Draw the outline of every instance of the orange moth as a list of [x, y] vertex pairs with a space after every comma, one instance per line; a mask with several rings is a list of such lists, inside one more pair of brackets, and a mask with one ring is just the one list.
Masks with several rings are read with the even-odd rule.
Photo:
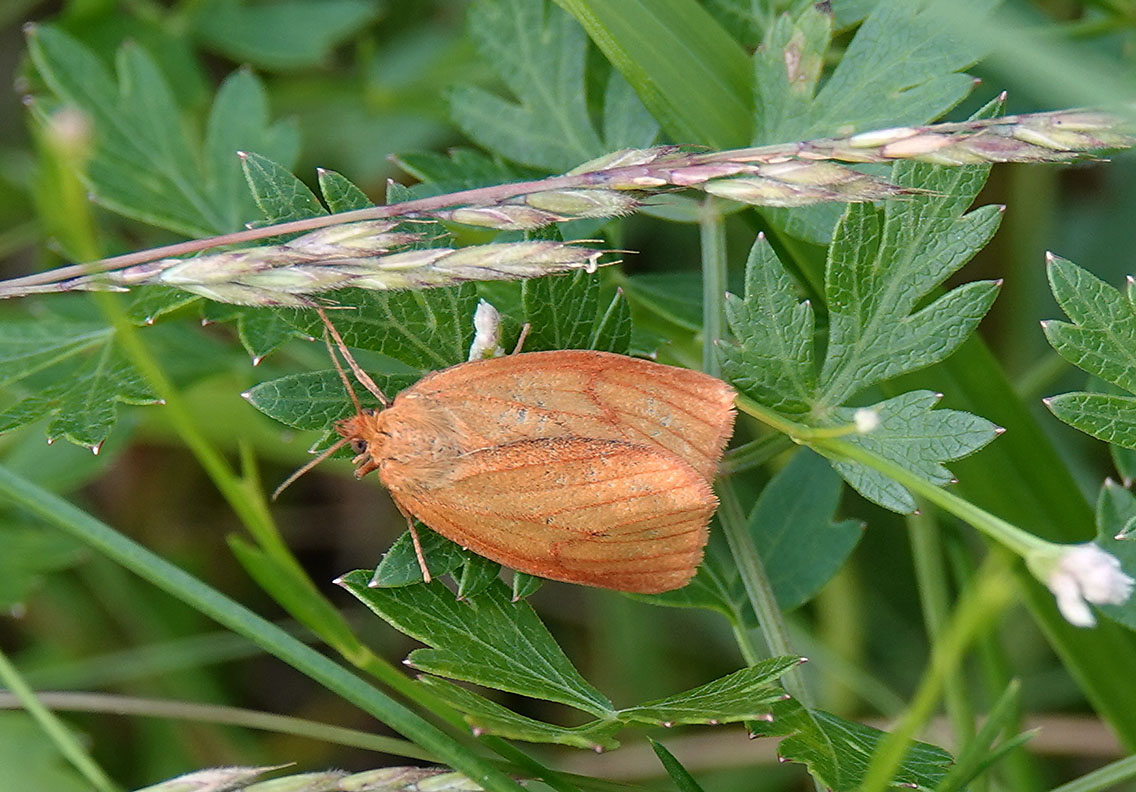
[[708, 535], [708, 522], [718, 504], [710, 485], [734, 422], [734, 390], [725, 382], [701, 373], [607, 352], [576, 350], [524, 353], [463, 363], [427, 375], [390, 402], [350, 356], [336, 330], [324, 317], [327, 328], [359, 381], [381, 401], [382, 411], [361, 409], [335, 426], [343, 439], [284, 483], [283, 487], [345, 444], [356, 452], [357, 478], [374, 471], [408, 521], [425, 579], [430, 580], [411, 517], [459, 545], [511, 568], [544, 578], [630, 592], [655, 593], [682, 587], [695, 575]]

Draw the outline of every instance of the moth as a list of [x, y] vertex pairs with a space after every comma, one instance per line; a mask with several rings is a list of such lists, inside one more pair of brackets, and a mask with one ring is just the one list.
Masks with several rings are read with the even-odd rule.
[[549, 579], [629, 592], [656, 593], [683, 587], [696, 573], [708, 536], [708, 523], [718, 503], [710, 485], [734, 424], [734, 390], [723, 381], [698, 372], [606, 352], [574, 350], [521, 353], [463, 363], [427, 375], [390, 401], [353, 359], [330, 321], [325, 324], [359, 382], [379, 399], [383, 410], [362, 409], [335, 355], [336, 366], [356, 406], [356, 414], [335, 424], [341, 440], [290, 478], [279, 489], [346, 444], [355, 452], [356, 478], [374, 471], [407, 518], [425, 580], [430, 579], [414, 527], [414, 517], [449, 540], [510, 568]]

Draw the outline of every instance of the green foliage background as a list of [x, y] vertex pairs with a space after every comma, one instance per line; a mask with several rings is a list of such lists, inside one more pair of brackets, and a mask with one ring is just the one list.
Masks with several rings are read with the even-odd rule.
[[[465, 726], [536, 744], [524, 754], [495, 736], [482, 740], [515, 773], [542, 775], [541, 764], [583, 775], [546, 782], [610, 789], [604, 779], [675, 783], [682, 789], [805, 789], [801, 767], [772, 762], [774, 738], [748, 743], [740, 726], [780, 739], [780, 752], [837, 790], [857, 786], [882, 733], [862, 723], [905, 713], [949, 615], [963, 613], [987, 547], [968, 526], [928, 513], [909, 517], [911, 491], [861, 463], [841, 459], [834, 467], [743, 420], [738, 439], [761, 465], [735, 457], [736, 519], [758, 548], [795, 650], [813, 661], [773, 660], [719, 528], [706, 563], [690, 588], [648, 599], [553, 584], [493, 582], [495, 569], [438, 540], [430, 566], [459, 580], [459, 593], [413, 585], [416, 572], [397, 513], [375, 487], [351, 482], [342, 462], [303, 480], [268, 512], [262, 494], [304, 460], [346, 406], [322, 348], [301, 339], [317, 326], [304, 313], [191, 302], [180, 293], [148, 288], [123, 297], [60, 294], [0, 304], [0, 646], [36, 690], [102, 692], [177, 701], [174, 718], [66, 713], [95, 758], [122, 787], [136, 788], [191, 768], [293, 762], [354, 770], [423, 759], [422, 749], [451, 762], [484, 762]], [[19, 89], [0, 110], [0, 276], [257, 223], [557, 173], [620, 147], [666, 140], [724, 149], [988, 114], [1001, 90], [1008, 113], [1131, 100], [1135, 14], [1125, 3], [834, 1], [831, 32], [806, 3], [744, 0], [68, 3], [50, 14], [34, 4], [8, 4], [2, 16], [6, 65]], [[560, 230], [635, 251], [618, 271], [406, 294], [348, 294], [363, 309], [336, 322], [365, 365], [393, 393], [424, 371], [463, 360], [479, 295], [506, 313], [506, 336], [532, 321], [529, 349], [578, 347], [656, 354], [667, 363], [703, 367], [701, 273], [709, 237], [717, 235], [734, 295], [725, 311], [736, 345], [720, 361], [741, 391], [784, 414], [825, 424], [850, 419], [849, 405], [880, 404], [886, 430], [860, 444], [1039, 536], [1102, 543], [1132, 517], [1131, 497], [1106, 487], [1095, 524], [1091, 505], [1105, 476], [1128, 480], [1134, 468], [1131, 301], [1114, 287], [1128, 268], [1129, 222], [1136, 205], [1131, 156], [1103, 166], [896, 167], [888, 178], [931, 191], [903, 204], [724, 213], [713, 231], [696, 202], [679, 196], [602, 228], [587, 221]], [[1019, 567], [1020, 602], [988, 625], [953, 669], [945, 693], [957, 745], [917, 744], [903, 757], [900, 779], [942, 789], [974, 785], [1044, 790], [1088, 770], [1055, 752], [1028, 754], [1013, 736], [1041, 717], [1051, 733], [1107, 725], [1120, 739], [1098, 762], [1136, 747], [1132, 609], [1115, 608], [1097, 629], [1077, 631]], [[0, 789], [88, 789], [25, 714], [0, 717]], [[92, 515], [278, 625], [262, 624], [103, 531]], [[223, 725], [223, 705], [298, 716], [311, 726], [301, 738], [279, 721], [265, 731]], [[811, 700], [781, 702], [781, 674], [803, 677]], [[99, 135], [60, 125], [61, 106], [79, 105]], [[707, 739], [734, 752], [736, 763], [699, 760]], [[1049, 404], [1061, 420], [1114, 444], [1099, 443], [1056, 422], [1039, 398], [1069, 391]], [[485, 242], [491, 233], [445, 227], [460, 244]], [[419, 721], [381, 691], [393, 691], [420, 713], [449, 713]], [[374, 715], [419, 745], [385, 739]], [[1006, 739], [967, 716], [990, 711]], [[785, 80], [784, 51], [800, 58], [795, 81]], [[414, 685], [398, 663], [435, 675]], [[51, 524], [86, 530], [86, 545]], [[577, 749], [624, 746], [598, 758]]]

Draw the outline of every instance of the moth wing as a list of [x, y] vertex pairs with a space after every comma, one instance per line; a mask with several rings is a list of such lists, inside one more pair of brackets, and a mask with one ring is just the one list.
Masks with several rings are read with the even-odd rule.
[[476, 447], [501, 445], [521, 438], [582, 437], [619, 440], [651, 446], [679, 456], [710, 482], [734, 424], [734, 391], [727, 383], [699, 372], [598, 351], [568, 350], [520, 354], [463, 364], [427, 376], [405, 394], [406, 399], [428, 401], [433, 409], [443, 410], [463, 436], [476, 438]]
[[460, 456], [445, 486], [429, 489], [387, 481], [396, 503], [437, 532], [479, 554], [517, 570], [552, 579], [624, 591], [655, 593], [681, 587], [694, 575], [707, 539], [707, 523], [718, 503], [704, 478], [678, 456], [647, 445], [591, 438], [567, 437], [522, 440]]

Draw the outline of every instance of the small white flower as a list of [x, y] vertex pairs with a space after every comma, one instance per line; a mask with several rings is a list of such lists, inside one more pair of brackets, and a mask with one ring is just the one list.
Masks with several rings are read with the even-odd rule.
[[1136, 580], [1123, 572], [1119, 561], [1115, 556], [1092, 543], [1066, 546], [1044, 574], [1044, 581], [1055, 597], [1060, 611], [1067, 621], [1076, 626], [1093, 627], [1096, 621], [1089, 605], [1120, 604], [1126, 602], [1133, 590]]
[[504, 351], [500, 345], [500, 314], [491, 304], [484, 300], [479, 300], [473, 319], [475, 334], [469, 353], [469, 361], [502, 356]]
[[857, 433], [862, 434], [867, 434], [878, 428], [881, 422], [879, 414], [876, 410], [868, 408], [861, 408], [856, 410], [853, 416], [853, 422]]

